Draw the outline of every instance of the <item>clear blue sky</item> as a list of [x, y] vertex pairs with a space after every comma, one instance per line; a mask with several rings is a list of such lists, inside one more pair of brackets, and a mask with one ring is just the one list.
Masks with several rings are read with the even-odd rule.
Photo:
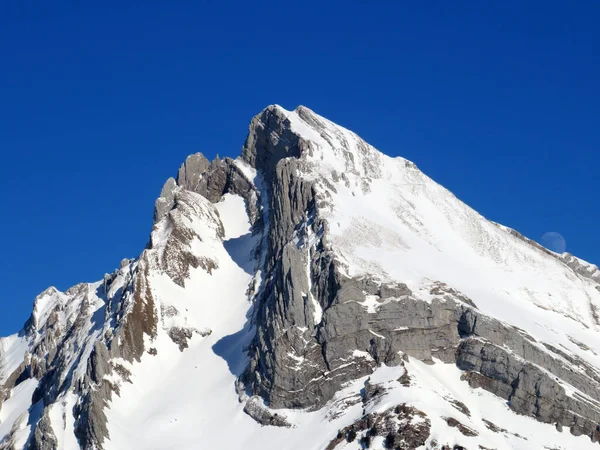
[[18, 331], [29, 315], [35, 295], [51, 284], [63, 290], [78, 282], [96, 280], [114, 269], [123, 257], [136, 257], [145, 245], [151, 228], [153, 204], [164, 182], [191, 152], [237, 156], [252, 116], [274, 102], [293, 110], [300, 103], [355, 131], [385, 153], [404, 156], [487, 217], [517, 229], [536, 240], [548, 231], [559, 231], [567, 241], [567, 250], [593, 262], [600, 262], [598, 189], [600, 150], [600, 2], [509, 1], [503, 2], [326, 2], [76, 1], [6, 0], [0, 1], [0, 236], [2, 240], [0, 263], [0, 336]]

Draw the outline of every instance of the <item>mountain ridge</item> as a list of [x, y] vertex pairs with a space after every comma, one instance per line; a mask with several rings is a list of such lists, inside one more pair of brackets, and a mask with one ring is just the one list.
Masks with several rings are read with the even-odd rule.
[[[191, 155], [163, 188], [155, 206], [154, 223], [149, 243], [138, 259], [122, 261], [120, 268], [99, 282], [79, 284], [63, 293], [50, 287], [36, 298], [33, 314], [20, 334], [0, 339], [0, 415], [0, 448], [194, 448], [199, 440], [219, 448], [239, 448], [240, 442], [226, 435], [223, 421], [237, 417], [240, 437], [258, 446], [260, 430], [269, 435], [272, 448], [353, 448], [357, 445], [388, 446], [389, 441], [412, 448], [481, 447], [493, 442], [494, 448], [529, 448], [552, 439], [581, 448], [600, 439], [600, 371], [596, 352], [600, 280], [597, 267], [568, 254], [557, 255], [507, 227], [490, 222], [418, 170], [414, 163], [382, 154], [355, 134], [301, 106], [291, 112], [272, 104], [252, 119], [241, 157], [208, 160], [201, 154]], [[189, 398], [207, 402], [218, 414], [199, 413], [211, 424], [198, 429], [192, 407], [179, 389], [179, 376], [188, 380]], [[493, 421], [488, 417], [476, 398], [483, 396], [493, 405]], [[218, 368], [219, 376], [197, 369], [204, 363]], [[158, 411], [179, 411], [182, 416], [168, 419]], [[176, 396], [180, 406], [163, 402]], [[568, 427], [573, 437], [555, 430]], [[167, 437], [162, 439], [150, 431], [155, 428]], [[212, 390], [229, 400], [218, 402]], [[591, 439], [570, 441], [582, 433]], [[145, 417], [136, 411], [155, 411]]]

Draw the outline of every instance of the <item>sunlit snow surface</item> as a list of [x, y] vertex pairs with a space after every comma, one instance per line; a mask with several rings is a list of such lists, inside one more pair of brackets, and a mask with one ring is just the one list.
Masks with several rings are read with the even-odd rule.
[[[600, 368], [600, 357], [572, 343], [579, 340], [592, 349], [600, 348], [600, 341], [592, 310], [600, 305], [600, 295], [592, 281], [577, 274], [558, 260], [510, 234], [505, 228], [489, 222], [402, 158], [387, 158], [354, 134], [305, 109], [286, 113], [293, 129], [307, 141], [310, 151], [301, 157], [305, 163], [299, 175], [315, 182], [320, 200], [318, 214], [328, 222], [328, 244], [348, 276], [365, 276], [406, 283], [419, 299], [430, 300], [430, 285], [437, 280], [468, 295], [482, 312], [523, 329], [538, 340], [566, 349]], [[321, 411], [278, 411], [294, 426], [290, 428], [262, 427], [244, 413], [234, 386], [247, 361], [243, 350], [253, 336], [248, 320], [252, 311], [252, 286], [260, 285], [260, 268], [251, 251], [262, 242], [259, 234], [252, 235], [243, 198], [228, 194], [215, 206], [200, 198], [197, 203], [212, 215], [216, 210], [225, 230], [224, 240], [200, 218], [189, 224], [202, 238], [193, 242], [193, 253], [210, 256], [219, 264], [210, 274], [201, 268], [193, 269], [183, 289], [166, 275], [152, 270], [149, 281], [154, 298], [161, 306], [176, 305], [184, 325], [212, 332], [205, 337], [195, 333], [183, 353], [160, 326], [157, 338], [146, 346], [156, 348], [157, 355], [144, 354], [140, 363], [117, 362], [131, 370], [131, 383], [121, 382], [119, 395], [114, 395], [105, 409], [110, 437], [104, 444], [104, 449], [191, 449], [322, 450], [338, 431], [363, 416], [362, 403], [347, 407], [348, 400], [356, 399], [367, 378], [348, 383]], [[405, 365], [412, 380], [408, 388], [397, 381], [405, 369], [381, 367], [369, 378], [371, 383], [383, 383], [389, 389], [379, 403], [367, 405], [367, 412], [378, 411], [406, 402], [425, 412], [432, 423], [432, 438], [443, 444], [502, 449], [596, 449], [590, 439], [557, 432], [554, 427], [511, 412], [505, 401], [481, 389], [471, 389], [456, 366], [438, 362], [430, 366], [412, 359]], [[17, 448], [24, 445], [30, 431], [27, 419], [36, 380], [20, 383], [0, 410], [0, 440], [15, 428]], [[62, 450], [79, 448], [73, 432], [75, 396], [68, 394], [50, 408], [50, 420]], [[0, 382], [21, 363], [28, 344], [21, 336], [0, 339]], [[480, 434], [469, 438], [447, 425], [441, 417], [453, 417]], [[238, 158], [236, 164], [267, 196], [255, 171]], [[87, 346], [100, 331], [88, 324], [80, 331]], [[369, 295], [361, 305], [368, 314], [377, 314], [378, 301]], [[159, 225], [153, 234], [153, 243], [165, 240], [170, 230]], [[49, 308], [43, 299], [34, 314], [42, 323]], [[466, 404], [472, 413], [469, 418], [452, 406], [453, 400]], [[491, 432], [481, 419], [490, 421], [509, 432]], [[342, 442], [335, 449], [358, 449], [360, 444]], [[100, 283], [89, 287], [92, 307], [100, 303], [93, 291]], [[51, 292], [48, 302], [64, 301], [62, 294]], [[118, 289], [125, 279], [124, 270], [110, 289]], [[315, 323], [320, 323], [322, 312], [317, 304], [313, 313]], [[298, 355], [289, 355], [293, 365], [304, 363]], [[355, 356], [369, 357], [366, 353], [355, 350]], [[381, 437], [373, 443], [381, 449]], [[86, 369], [74, 363], [78, 372]], [[564, 385], [568, 393], [574, 388]]]
[[322, 130], [321, 136], [313, 129], [306, 131], [308, 125], [294, 112], [288, 112], [292, 127], [313, 141], [312, 154], [306, 156], [310, 167], [304, 176], [315, 180], [327, 205], [318, 211], [329, 223], [328, 242], [344, 265], [347, 275], [354, 277], [368, 274], [382, 280], [392, 280], [406, 283], [421, 298], [426, 299], [432, 281], [440, 281], [464, 293], [476, 303], [481, 312], [522, 328], [538, 340], [558, 346], [562, 345], [598, 367], [600, 363], [598, 356], [575, 345], [568, 336], [585, 343], [592, 348], [599, 348], [600, 337], [593, 313], [593, 308], [600, 308], [600, 294], [596, 288], [597, 284], [577, 274], [560, 261], [514, 236], [505, 229], [487, 220], [421, 172], [410, 162], [402, 158], [390, 158], [367, 144], [355, 134], [311, 112], [312, 119], [318, 121]]

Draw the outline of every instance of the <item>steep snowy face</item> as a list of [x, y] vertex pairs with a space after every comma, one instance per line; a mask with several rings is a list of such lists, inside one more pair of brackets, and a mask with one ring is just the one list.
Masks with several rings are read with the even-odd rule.
[[122, 260], [119, 269], [95, 283], [78, 284], [64, 293], [51, 287], [36, 298], [33, 312], [20, 334], [0, 339], [0, 449], [121, 449], [125, 448], [314, 449], [404, 448], [411, 449], [467, 449], [597, 448], [600, 432], [600, 378], [599, 333], [600, 272], [597, 267], [568, 254], [557, 255], [507, 227], [486, 220], [403, 158], [389, 158], [353, 133], [302, 107], [290, 112], [274, 104], [253, 118], [240, 158], [209, 161], [200, 153], [189, 156], [174, 177], [167, 180], [156, 203], [150, 243], [136, 260]]
[[596, 441], [600, 422], [598, 356], [591, 350], [599, 345], [597, 310], [600, 298], [596, 267], [568, 255], [556, 255], [510, 230], [487, 220], [418, 170], [411, 161], [385, 156], [351, 132], [301, 107], [292, 112], [273, 106], [254, 119], [243, 153], [244, 159], [264, 173], [271, 182], [270, 226], [267, 262], [268, 282], [257, 313], [257, 336], [251, 349], [251, 364], [241, 380], [248, 391], [267, 399], [272, 407], [323, 407], [347, 381], [371, 373], [379, 363], [398, 367], [406, 356], [426, 361], [452, 363], [464, 371], [463, 379], [473, 387], [482, 387], [507, 400], [512, 411], [570, 428], [573, 434], [586, 434]]
[[[527, 303], [568, 316], [588, 327], [595, 327], [597, 323], [591, 313], [600, 300], [595, 283], [589, 283], [581, 277], [598, 282], [597, 268], [567, 254], [557, 255], [529, 244], [506, 229], [489, 221], [460, 201], [454, 195], [422, 173], [413, 163], [402, 158], [391, 158], [374, 149], [355, 134], [313, 113], [302, 106], [293, 112], [286, 112], [292, 129], [306, 141], [302, 159], [306, 163], [298, 168], [298, 175], [312, 183], [316, 192], [317, 213], [328, 225], [328, 242], [344, 267], [344, 275], [351, 277], [374, 276], [382, 280], [400, 280], [415, 289], [426, 279], [448, 282], [469, 294], [499, 290], [521, 303]], [[503, 311], [492, 310], [496, 318]]]
[[401, 281], [413, 289], [427, 288], [431, 281], [443, 281], [473, 297], [480, 296], [478, 306], [495, 317], [507, 320], [516, 325], [522, 324], [531, 331], [526, 318], [531, 311], [550, 310], [579, 322], [584, 327], [594, 329], [598, 324], [593, 312], [600, 304], [597, 268], [567, 254], [557, 255], [530, 244], [502, 227], [490, 222], [418, 170], [414, 164], [402, 158], [390, 158], [371, 147], [353, 133], [333, 124], [303, 108], [289, 114], [292, 129], [309, 141], [310, 151], [303, 155], [308, 167], [299, 170], [303, 178], [311, 181], [315, 187], [319, 215], [327, 222], [329, 243], [343, 266], [343, 274], [349, 277], [373, 276], [379, 279]]

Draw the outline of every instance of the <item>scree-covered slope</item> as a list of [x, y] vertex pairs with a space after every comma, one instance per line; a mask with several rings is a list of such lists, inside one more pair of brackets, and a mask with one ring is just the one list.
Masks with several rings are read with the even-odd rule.
[[353, 133], [301, 106], [293, 111], [270, 105], [252, 120], [240, 158], [209, 161], [201, 154], [190, 155], [174, 177], [167, 180], [156, 203], [150, 243], [137, 259], [123, 260], [119, 268], [96, 283], [81, 283], [63, 293], [51, 287], [36, 298], [32, 314], [20, 334], [0, 339], [0, 449], [344, 449], [596, 449], [600, 438], [600, 333], [600, 274], [597, 267], [568, 254], [555, 254], [507, 227], [488, 221], [420, 171], [411, 161], [385, 156]]

